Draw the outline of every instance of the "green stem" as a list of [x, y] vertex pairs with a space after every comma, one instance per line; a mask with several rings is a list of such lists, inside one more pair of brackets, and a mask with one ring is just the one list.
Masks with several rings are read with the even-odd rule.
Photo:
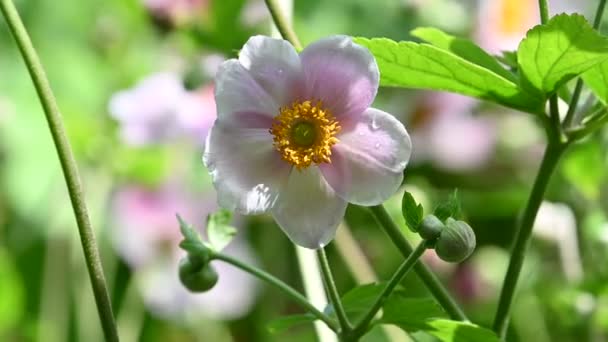
[[[468, 321], [467, 317], [433, 273], [422, 262], [418, 262], [413, 268], [417, 274], [437, 301], [444, 309], [449, 314], [452, 319], [460, 321]], [[369, 207], [371, 211], [378, 223], [384, 230], [405, 258], [407, 258], [413, 252], [413, 248], [405, 238], [399, 228], [395, 223], [382, 205]]]
[[546, 0], [539, 0], [539, 6], [540, 14], [541, 24], [546, 24], [549, 20], [549, 16], [548, 1]]
[[558, 98], [556, 93], [549, 98], [550, 116], [551, 122], [546, 132], [549, 140], [558, 143], [562, 140], [563, 136], [563, 132], [561, 123], [560, 118], [558, 104]]
[[427, 248], [427, 241], [424, 239], [399, 267], [386, 285], [383, 290], [367, 313], [354, 328], [351, 335], [354, 341], [355, 340], [364, 334], [368, 329], [370, 323], [384, 304], [390, 295], [411, 269], [417, 262]]
[[328, 327], [336, 332], [339, 328], [334, 320], [313, 306], [302, 294], [272, 275], [264, 271], [252, 266], [246, 264], [229, 256], [219, 253], [212, 253], [211, 259], [221, 260], [255, 276], [256, 277], [274, 286], [311, 313], [318, 319], [326, 323]]
[[292, 28], [289, 24], [286, 17], [281, 13], [281, 9], [276, 0], [265, 0], [266, 5], [272, 17], [274, 22], [282, 37], [290, 42], [297, 50], [301, 50], [302, 46], [297, 36]]
[[348, 335], [352, 329], [352, 327], [347, 317], [344, 309], [334, 280], [330, 268], [324, 248], [317, 249], [317, 254], [319, 261], [324, 283], [340, 325], [340, 335]]
[[59, 158], [79, 231], [82, 246], [101, 322], [106, 340], [111, 341], [119, 341], [117, 330], [113, 315], [102, 266], [94, 234], [90, 222], [84, 198], [83, 191], [76, 164], [63, 125], [61, 115], [43, 68], [26, 30], [12, 1], [8, 0], [0, 0], [0, 8], [15, 39], [27, 67], [43, 108]]
[[[566, 117], [564, 121], [564, 127], [569, 127], [573, 122], [578, 123], [580, 119], [579, 115], [576, 115], [577, 111], [577, 107], [583, 85], [583, 80], [580, 78], [578, 78], [569, 107]], [[606, 3], [606, 0], [600, 0], [595, 15], [593, 25], [593, 29], [599, 30]]]
[[508, 318], [518, 279], [521, 271], [528, 246], [537, 212], [541, 204], [543, 197], [551, 176], [558, 163], [558, 162], [567, 145], [549, 141], [537, 175], [521, 221], [517, 231], [510, 261], [503, 285], [493, 326], [495, 331], [504, 339], [508, 324]]

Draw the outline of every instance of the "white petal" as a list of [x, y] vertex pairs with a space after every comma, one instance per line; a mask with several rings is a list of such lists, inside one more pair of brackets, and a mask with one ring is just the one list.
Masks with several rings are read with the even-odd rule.
[[218, 119], [225, 124], [229, 124], [239, 122], [242, 117], [257, 116], [272, 119], [279, 111], [280, 105], [252, 76], [239, 61], [234, 58], [223, 63], [220, 67], [216, 76], [215, 91], [215, 98], [217, 106], [217, 111]]
[[217, 121], [209, 134], [205, 148], [203, 160], [213, 179], [214, 185], [218, 193], [219, 204], [224, 208], [246, 214], [253, 214], [265, 212], [272, 207], [278, 197], [278, 191], [287, 178], [291, 166], [283, 161], [272, 144], [272, 137], [267, 129], [250, 129], [223, 125]]
[[410, 137], [402, 124], [390, 114], [370, 107], [358, 119], [359, 121], [338, 136], [339, 141], [332, 150], [331, 164], [321, 164], [320, 167], [326, 179], [336, 193], [349, 202], [360, 205], [376, 205], [385, 201], [398, 190], [403, 178], [403, 172], [410, 158], [412, 147]]
[[275, 220], [293, 242], [304, 247], [314, 249], [321, 248], [333, 239], [337, 228], [344, 216], [347, 202], [337, 196], [321, 175], [317, 167], [310, 167], [300, 171], [293, 169], [287, 183], [281, 191], [278, 199], [272, 211]]
[[289, 105], [293, 99], [298, 88], [303, 84], [302, 79], [302, 68], [299, 57], [293, 46], [288, 42], [282, 39], [277, 39], [264, 36], [254, 36], [249, 39], [239, 54], [239, 61], [250, 73], [260, 86], [282, 106]]

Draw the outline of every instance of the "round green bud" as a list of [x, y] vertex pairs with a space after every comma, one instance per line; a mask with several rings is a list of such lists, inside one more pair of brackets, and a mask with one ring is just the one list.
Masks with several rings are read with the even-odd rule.
[[214, 268], [210, 264], [202, 265], [197, 265], [191, 261], [189, 257], [185, 257], [180, 260], [179, 271], [179, 276], [180, 280], [185, 287], [192, 292], [205, 292], [213, 288], [218, 283], [218, 275]]
[[435, 250], [438, 256], [444, 261], [457, 263], [462, 261], [471, 255], [475, 248], [476, 244], [476, 240], [474, 232], [470, 226], [465, 221], [457, 221], [449, 217], [446, 222], [446, 228], [441, 233], [435, 246]]
[[418, 232], [423, 239], [431, 241], [438, 238], [445, 227], [445, 225], [440, 219], [433, 215], [427, 215], [422, 221], [419, 226]]

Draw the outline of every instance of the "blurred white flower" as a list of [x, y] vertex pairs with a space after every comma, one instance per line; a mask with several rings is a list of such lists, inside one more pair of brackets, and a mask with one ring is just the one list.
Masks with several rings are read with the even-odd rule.
[[187, 21], [193, 18], [195, 14], [200, 12], [208, 5], [209, 1], [207, 0], [143, 0], [144, 6], [150, 11], [152, 15], [158, 18], [168, 20], [177, 24]]
[[579, 251], [575, 216], [571, 208], [564, 204], [543, 201], [538, 212], [534, 225], [533, 231], [536, 236], [555, 243], [559, 249], [562, 267], [567, 278], [572, 281], [576, 281], [581, 279], [583, 274], [581, 257]]
[[213, 86], [207, 85], [196, 91], [189, 91], [185, 89], [181, 79], [176, 73], [164, 72], [151, 75], [141, 81], [134, 87], [114, 94], [110, 100], [109, 109], [111, 116], [119, 122], [121, 137], [125, 143], [135, 146], [140, 146], [166, 142], [175, 138], [189, 137], [203, 145], [208, 131], [216, 117], [215, 102], [213, 98]]
[[[255, 301], [256, 282], [250, 275], [221, 262], [212, 262], [219, 275], [219, 281], [213, 289], [205, 293], [199, 294], [190, 293], [179, 281], [178, 272], [179, 259], [186, 254], [178, 248], [181, 236], [175, 214], [179, 213], [189, 222], [200, 222], [204, 215], [217, 209], [214, 198], [199, 200], [187, 195], [178, 187], [169, 186], [156, 190], [151, 190], [134, 186], [121, 188], [114, 196], [112, 211], [114, 221], [112, 225], [111, 236], [113, 244], [119, 254], [134, 271], [136, 284], [142, 293], [145, 302], [151, 311], [162, 317], [178, 319], [191, 316], [204, 316], [214, 319], [235, 319], [247, 313]], [[237, 237], [223, 252], [227, 254], [249, 263], [255, 264], [255, 258], [252, 251], [241, 237]]]

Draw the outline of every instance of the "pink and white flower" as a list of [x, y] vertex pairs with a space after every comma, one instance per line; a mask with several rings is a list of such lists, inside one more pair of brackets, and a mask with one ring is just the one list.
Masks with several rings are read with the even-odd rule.
[[132, 146], [141, 146], [166, 142], [174, 139], [190, 137], [197, 139], [201, 146], [216, 117], [215, 104], [213, 97], [213, 85], [206, 85], [195, 91], [188, 91], [184, 86], [178, 74], [170, 72], [160, 72], [149, 76], [145, 78], [132, 88], [118, 92], [111, 97], [109, 104], [110, 114], [120, 123], [120, 134], [123, 141]]
[[390, 114], [370, 107], [376, 95], [379, 81], [379, 71], [375, 60], [369, 51], [346, 36], [334, 36], [312, 43], [299, 54], [287, 41], [255, 35], [245, 44], [238, 58], [223, 62], [216, 77], [215, 92], [218, 117], [208, 137], [203, 160], [213, 178], [221, 207], [247, 214], [270, 213], [294, 243], [309, 248], [320, 248], [332, 240], [349, 202], [361, 205], [377, 205], [389, 198], [399, 187], [412, 150], [410, 138], [402, 124]]

